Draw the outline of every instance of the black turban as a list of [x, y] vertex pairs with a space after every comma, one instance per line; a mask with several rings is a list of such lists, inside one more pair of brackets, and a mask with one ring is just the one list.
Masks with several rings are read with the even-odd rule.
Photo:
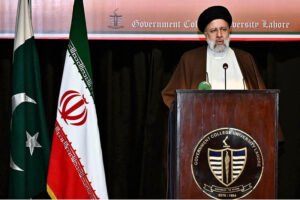
[[232, 22], [232, 18], [230, 13], [227, 8], [226, 8], [222, 6], [212, 6], [203, 11], [200, 15], [198, 19], [198, 27], [202, 33], [203, 32], [204, 32], [206, 26], [212, 21], [216, 19], [223, 19], [228, 23], [229, 27], [231, 26]]

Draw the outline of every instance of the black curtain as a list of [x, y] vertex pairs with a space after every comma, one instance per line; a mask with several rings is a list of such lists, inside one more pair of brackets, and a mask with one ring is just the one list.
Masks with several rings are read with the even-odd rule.
[[[165, 198], [167, 189], [166, 165], [167, 151], [167, 131], [168, 109], [162, 102], [161, 91], [165, 86], [170, 78], [182, 53], [188, 50], [205, 44], [205, 42], [161, 41], [90, 41], [91, 58], [93, 70], [95, 97], [108, 190], [110, 198]], [[299, 159], [300, 147], [299, 119], [298, 114], [300, 110], [300, 92], [298, 88], [298, 77], [300, 70], [300, 42], [232, 42], [232, 46], [243, 49], [253, 54], [268, 88], [277, 88], [281, 90], [280, 97], [280, 121], [286, 140], [285, 144], [281, 145], [281, 153], [279, 157], [279, 198], [300, 198], [297, 188], [300, 188], [300, 163]], [[52, 137], [54, 124], [56, 116], [57, 103], [65, 56], [68, 40], [36, 40], [39, 54], [44, 102], [50, 137]], [[0, 40], [0, 129], [0, 160], [0, 198], [7, 198], [8, 188], [9, 146], [9, 137], [11, 78], [11, 74], [13, 51], [13, 40]]]

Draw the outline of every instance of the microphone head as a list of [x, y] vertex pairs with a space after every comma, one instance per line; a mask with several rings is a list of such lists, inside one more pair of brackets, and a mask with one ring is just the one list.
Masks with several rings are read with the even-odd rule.
[[226, 69], [224, 70], [228, 69], [228, 64], [226, 63], [223, 64], [223, 69]]
[[211, 90], [211, 84], [210, 83], [206, 81], [202, 81], [198, 86], [198, 90]]

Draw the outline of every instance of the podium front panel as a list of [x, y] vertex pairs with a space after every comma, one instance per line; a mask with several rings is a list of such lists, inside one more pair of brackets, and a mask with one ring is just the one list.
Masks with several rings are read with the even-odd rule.
[[[234, 193], [227, 192], [230, 190], [240, 190], [240, 194], [245, 190], [251, 191], [243, 193], [245, 198], [276, 198], [277, 188], [277, 138], [278, 116], [278, 90], [247, 90], [239, 91], [235, 90], [225, 91], [221, 90], [217, 91], [181, 90], [177, 90], [177, 96], [172, 118], [174, 122], [171, 135], [171, 139], [170, 184], [170, 198], [216, 198], [210, 194], [209, 190], [215, 190], [218, 194], [217, 198], [231, 199], [236, 197]], [[203, 139], [211, 141], [206, 145], [211, 155], [215, 152], [222, 154], [222, 173], [225, 175], [219, 175], [214, 168], [214, 160], [207, 155], [207, 160], [203, 159], [199, 161], [199, 166], [207, 165], [202, 169], [209, 169], [198, 172], [199, 177], [203, 179], [208, 178], [205, 188], [201, 188], [195, 177], [193, 165], [195, 162], [195, 154], [200, 154], [202, 146], [201, 142]], [[226, 130], [231, 130], [230, 134], [239, 135], [251, 146], [247, 148], [234, 148], [234, 141], [227, 140], [226, 135]], [[260, 162], [259, 159], [261, 159], [261, 174], [251, 178], [255, 173], [250, 171], [249, 165], [253, 162]], [[240, 169], [235, 169], [231, 163], [234, 155], [240, 153], [245, 156], [240, 160], [235, 163], [240, 163]], [[222, 129], [224, 134], [219, 141], [212, 140], [217, 136], [222, 135]], [[252, 179], [257, 179], [257, 185], [251, 183]], [[245, 182], [245, 184], [234, 185], [239, 181]], [[214, 182], [219, 184], [223, 187], [215, 187]], [[229, 154], [225, 159], [225, 148]], [[252, 148], [251, 144], [255, 150], [251, 155]], [[227, 158], [226, 171], [224, 164]], [[232, 170], [236, 170], [236, 175], [233, 174]], [[255, 154], [262, 154], [261, 158]], [[229, 145], [226, 149], [224, 145]], [[253, 138], [254, 142], [249, 141]], [[212, 133], [215, 131], [220, 133]], [[202, 141], [205, 145], [206, 141]]]

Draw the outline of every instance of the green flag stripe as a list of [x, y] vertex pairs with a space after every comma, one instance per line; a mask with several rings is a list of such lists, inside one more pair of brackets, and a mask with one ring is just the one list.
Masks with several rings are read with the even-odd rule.
[[84, 62], [82, 61], [81, 57], [78, 52], [72, 41], [70, 39], [68, 47], [68, 51], [70, 55], [73, 59], [77, 67], [80, 74], [81, 74], [82, 78], [84, 81], [87, 87], [90, 92], [91, 96], [94, 98], [93, 86], [92, 77], [91, 79], [90, 74], [87, 70], [87, 67], [86, 67]]
[[91, 80], [92, 80], [92, 75], [90, 58], [90, 54], [88, 42], [86, 25], [85, 18], [83, 2], [82, 0], [79, 0], [74, 2], [73, 12], [72, 19], [70, 34], [70, 40], [76, 48], [77, 51], [80, 56], [81, 59], [85, 66]]

